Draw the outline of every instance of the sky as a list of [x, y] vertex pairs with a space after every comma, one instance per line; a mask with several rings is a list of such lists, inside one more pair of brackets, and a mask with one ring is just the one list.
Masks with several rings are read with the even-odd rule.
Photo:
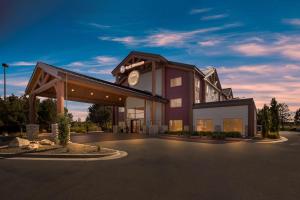
[[[51, 0], [47, 1], [33, 0], [0, 0], [0, 62], [8, 63], [10, 67], [7, 71], [7, 94], [22, 95], [28, 82], [37, 61], [40, 61], [102, 79], [110, 81], [114, 80], [110, 72], [130, 51], [134, 50], [160, 54], [170, 60], [196, 65], [200, 68], [211, 66], [216, 67], [221, 80], [222, 88], [232, 87], [235, 96], [242, 97], [253, 97], [258, 108], [269, 103], [272, 97], [276, 97], [278, 101], [288, 104], [290, 110], [294, 111], [300, 107], [300, 1], [294, 0], [230, 0], [224, 1], [210, 0], [160, 1], [154, 0], [148, 1], [80, 0], [66, 1]], [[74, 119], [85, 118], [89, 104], [68, 102], [68, 108], [74, 114]], [[3, 78], [1, 70], [0, 87], [0, 95], [3, 96]]]

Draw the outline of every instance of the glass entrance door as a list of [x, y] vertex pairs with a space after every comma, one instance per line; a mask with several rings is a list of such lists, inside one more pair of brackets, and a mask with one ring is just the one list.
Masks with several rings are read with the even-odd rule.
[[140, 133], [141, 125], [141, 120], [137, 119], [133, 119], [132, 121], [131, 119], [131, 133]]

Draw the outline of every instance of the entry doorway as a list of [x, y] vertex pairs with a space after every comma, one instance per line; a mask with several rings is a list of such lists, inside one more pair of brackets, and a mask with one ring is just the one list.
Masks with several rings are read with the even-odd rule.
[[141, 128], [142, 124], [140, 119], [132, 119], [131, 122], [130, 126], [131, 128], [131, 133], [140, 133]]

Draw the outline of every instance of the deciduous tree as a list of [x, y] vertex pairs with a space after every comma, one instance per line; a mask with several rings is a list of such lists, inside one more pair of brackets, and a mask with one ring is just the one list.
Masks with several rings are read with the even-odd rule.
[[300, 125], [300, 108], [297, 110], [296, 110], [294, 118], [294, 121], [296, 125]]
[[111, 108], [109, 107], [103, 106], [98, 104], [94, 104], [88, 108], [89, 113], [88, 114], [87, 121], [90, 121], [98, 124], [99, 126], [107, 128], [108, 127], [108, 123], [111, 119]]
[[284, 124], [288, 122], [290, 120], [291, 114], [287, 104], [283, 103], [279, 103], [278, 106], [279, 115], [279, 119], [281, 126], [282, 130], [284, 128]]

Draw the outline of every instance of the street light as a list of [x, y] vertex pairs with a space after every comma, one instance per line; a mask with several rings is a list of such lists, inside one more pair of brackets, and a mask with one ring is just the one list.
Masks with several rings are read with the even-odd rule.
[[2, 65], [4, 72], [4, 99], [6, 99], [6, 68], [10, 67], [5, 63], [2, 63]]

